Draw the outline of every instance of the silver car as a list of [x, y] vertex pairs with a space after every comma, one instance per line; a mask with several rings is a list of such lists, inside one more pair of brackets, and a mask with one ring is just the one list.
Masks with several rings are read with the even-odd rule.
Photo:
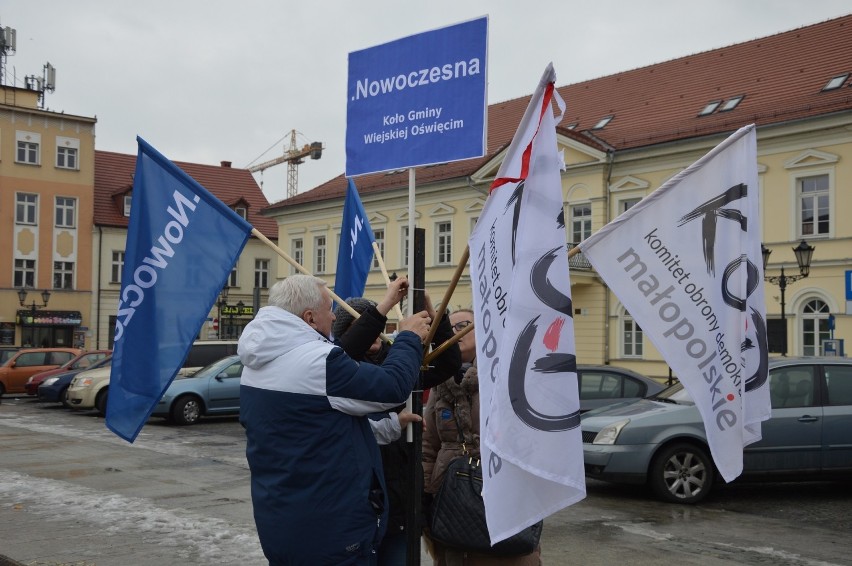
[[[647, 484], [657, 496], [667, 501], [679, 503], [696, 503], [707, 496], [718, 475], [711, 459], [704, 428], [698, 410], [686, 390], [678, 383], [654, 397], [588, 412], [581, 417], [585, 470], [588, 477], [618, 483]], [[772, 408], [772, 418], [762, 423], [762, 440], [744, 448], [744, 478], [825, 479], [848, 477], [852, 469], [852, 359], [827, 358], [772, 358], [769, 367], [769, 383]]]

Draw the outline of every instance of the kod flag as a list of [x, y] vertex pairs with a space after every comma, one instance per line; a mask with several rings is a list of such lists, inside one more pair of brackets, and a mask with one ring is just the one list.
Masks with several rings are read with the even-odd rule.
[[351, 297], [359, 297], [363, 296], [367, 278], [373, 260], [374, 252], [372, 245], [375, 239], [366, 214], [353, 180], [349, 179], [344, 207], [336, 273], [334, 291], [341, 299], [345, 300]]
[[493, 544], [586, 497], [572, 310], [560, 171], [565, 167], [557, 146], [552, 100], [564, 111], [564, 104], [554, 88], [555, 72], [548, 66], [521, 122], [469, 242], [480, 393], [481, 456], [483, 465], [483, 491], [488, 529]]
[[253, 227], [179, 168], [138, 137], [138, 149], [120, 295], [116, 322], [106, 421], [107, 427], [120, 437], [133, 442], [184, 361], [192, 344], [251, 233]]
[[759, 225], [756, 138], [753, 124], [738, 130], [714, 149], [579, 245], [582, 251], [663, 356], [696, 403], [701, 413], [714, 463], [725, 480], [731, 482], [743, 471], [743, 447], [761, 438], [760, 423], [771, 415], [768, 388], [768, 351]]

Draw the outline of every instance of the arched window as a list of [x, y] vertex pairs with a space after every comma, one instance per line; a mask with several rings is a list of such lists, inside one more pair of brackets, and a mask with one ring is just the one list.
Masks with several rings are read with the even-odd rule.
[[802, 308], [801, 323], [802, 321], [801, 332], [802, 355], [809, 356], [815, 356], [820, 355], [822, 340], [830, 338], [830, 332], [828, 326], [828, 319], [830, 312], [828, 305], [824, 301], [817, 299], [812, 299], [805, 303]]

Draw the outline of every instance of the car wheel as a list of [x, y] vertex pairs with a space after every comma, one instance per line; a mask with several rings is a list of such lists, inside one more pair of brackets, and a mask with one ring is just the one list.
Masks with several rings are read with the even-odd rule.
[[194, 424], [198, 421], [201, 415], [202, 407], [201, 400], [197, 397], [190, 395], [178, 398], [174, 403], [171, 410], [171, 418], [174, 423], [182, 426]]
[[689, 443], [675, 443], [665, 448], [656, 455], [651, 466], [649, 482], [654, 493], [662, 499], [669, 502], [689, 504], [697, 503], [706, 497], [713, 485], [715, 472], [712, 461], [706, 451], [697, 445]]
[[59, 394], [60, 403], [62, 403], [63, 407], [70, 409], [73, 408], [68, 398], [68, 386], [64, 387]]
[[101, 392], [99, 392], [96, 398], [95, 405], [98, 412], [101, 416], [105, 416], [107, 410], [108, 392], [108, 388], [104, 388]]

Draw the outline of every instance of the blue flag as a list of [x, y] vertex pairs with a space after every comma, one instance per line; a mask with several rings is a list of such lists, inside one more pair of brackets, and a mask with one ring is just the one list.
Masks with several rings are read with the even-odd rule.
[[133, 442], [161, 397], [182, 365], [192, 344], [249, 237], [252, 226], [138, 136], [138, 148], [120, 296], [117, 315], [106, 419], [106, 426], [121, 438]]
[[366, 283], [367, 276], [373, 260], [374, 251], [372, 245], [375, 240], [374, 236], [353, 180], [350, 177], [345, 200], [334, 290], [341, 299], [345, 300], [351, 297], [359, 297], [363, 295]]

